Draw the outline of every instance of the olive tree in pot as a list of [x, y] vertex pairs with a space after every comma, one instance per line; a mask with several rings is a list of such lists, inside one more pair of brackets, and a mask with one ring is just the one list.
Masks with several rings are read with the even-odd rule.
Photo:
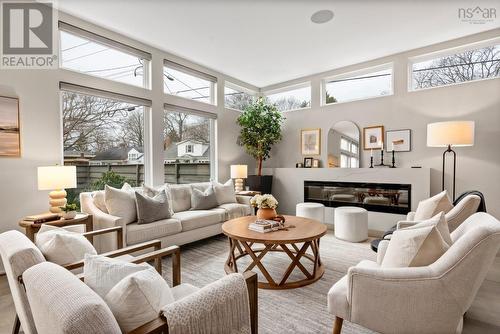
[[271, 193], [272, 183], [272, 175], [262, 175], [262, 165], [263, 161], [270, 157], [270, 152], [273, 145], [281, 140], [282, 136], [281, 132], [284, 119], [282, 113], [278, 111], [275, 105], [266, 103], [265, 99], [260, 97], [253, 104], [249, 105], [241, 115], [237, 118], [237, 124], [241, 127], [240, 134], [238, 138], [238, 144], [244, 147], [247, 153], [256, 159], [258, 167], [257, 175], [249, 175], [247, 179], [247, 183], [251, 190], [256, 190], [265, 193]]

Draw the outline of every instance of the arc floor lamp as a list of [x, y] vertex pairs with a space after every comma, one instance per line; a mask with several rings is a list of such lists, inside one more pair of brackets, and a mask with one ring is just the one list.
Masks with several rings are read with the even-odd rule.
[[449, 121], [447, 122], [443, 122], [431, 123], [427, 125], [427, 147], [444, 147], [448, 148], [444, 152], [442, 158], [442, 190], [445, 190], [445, 166], [447, 153], [451, 153], [453, 156], [453, 173], [452, 188], [453, 200], [455, 200], [456, 176], [456, 153], [452, 147], [474, 146], [474, 131], [475, 125], [474, 121]]

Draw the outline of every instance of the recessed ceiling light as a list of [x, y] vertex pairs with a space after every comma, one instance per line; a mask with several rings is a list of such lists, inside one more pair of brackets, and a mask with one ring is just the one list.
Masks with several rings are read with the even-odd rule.
[[333, 11], [329, 10], [320, 10], [311, 15], [311, 21], [314, 23], [320, 24], [325, 23], [331, 20], [334, 16], [334, 15]]

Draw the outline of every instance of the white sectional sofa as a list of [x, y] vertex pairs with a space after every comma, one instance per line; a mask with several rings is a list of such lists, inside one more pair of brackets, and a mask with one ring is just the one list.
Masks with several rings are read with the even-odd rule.
[[[84, 192], [80, 193], [81, 211], [93, 215], [94, 230], [117, 226], [122, 226], [124, 233], [123, 237], [124, 245], [128, 246], [156, 239], [160, 239], [163, 247], [174, 245], [181, 245], [213, 236], [221, 233], [222, 223], [230, 219], [252, 214], [252, 209], [250, 205], [250, 197], [236, 195], [236, 202], [223, 204], [208, 210], [191, 210], [191, 191], [192, 187], [205, 191], [212, 183], [202, 183], [175, 185], [168, 185], [174, 213], [170, 219], [165, 219], [146, 224], [139, 224], [135, 222], [125, 225], [120, 217], [113, 216], [98, 208], [94, 200], [97, 192]], [[94, 238], [94, 245], [99, 253], [117, 249], [116, 237], [112, 236], [100, 236]]]

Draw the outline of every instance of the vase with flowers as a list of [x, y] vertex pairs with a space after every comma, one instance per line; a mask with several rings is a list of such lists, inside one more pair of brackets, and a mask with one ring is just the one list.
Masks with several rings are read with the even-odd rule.
[[254, 207], [258, 209], [256, 215], [258, 219], [271, 220], [275, 219], [277, 216], [276, 209], [278, 205], [278, 201], [270, 194], [265, 194], [263, 195], [256, 195], [250, 200], [250, 204]]

